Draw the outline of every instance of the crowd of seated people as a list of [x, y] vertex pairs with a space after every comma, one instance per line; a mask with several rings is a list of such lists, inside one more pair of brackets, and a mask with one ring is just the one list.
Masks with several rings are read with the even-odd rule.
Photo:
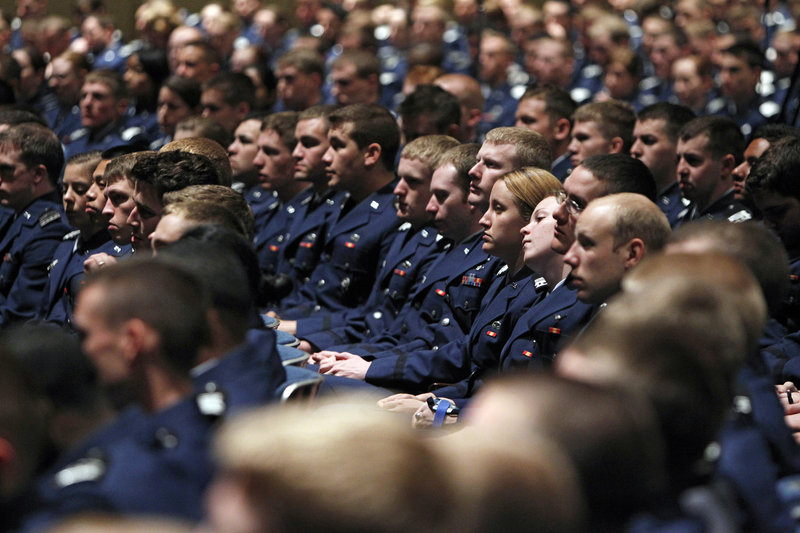
[[194, 14], [167, 0], [145, 0], [136, 10], [133, 35], [123, 35], [111, 4], [75, 1], [73, 20], [52, 13], [45, 0], [16, 0], [16, 10], [0, 19], [0, 532], [142, 531], [283, 532], [766, 532], [800, 530], [800, 154], [797, 7], [793, 2], [750, 3], [736, 0], [651, 2], [421, 0], [399, 5], [356, 0], [296, 0], [292, 12], [254, 0], [206, 4]]

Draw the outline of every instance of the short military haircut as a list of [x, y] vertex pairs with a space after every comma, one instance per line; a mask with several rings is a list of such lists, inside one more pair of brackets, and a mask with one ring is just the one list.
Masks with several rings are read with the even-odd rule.
[[135, 164], [130, 172], [134, 183], [144, 183], [153, 186], [160, 200], [166, 192], [178, 190], [192, 185], [219, 184], [219, 178], [216, 170], [210, 160], [206, 156], [180, 151], [167, 151], [140, 158]]
[[772, 144], [755, 162], [752, 167], [745, 184], [747, 192], [751, 194], [764, 190], [776, 192], [783, 196], [800, 200], [800, 182], [797, 178], [800, 173], [800, 138], [794, 137], [788, 137]]
[[202, 59], [208, 64], [213, 64], [222, 65], [223, 59], [217, 49], [207, 41], [203, 40], [197, 40], [186, 43], [181, 48], [195, 47], [200, 49], [202, 53]]
[[221, 185], [194, 185], [175, 191], [165, 193], [163, 199], [165, 207], [163, 214], [176, 213], [186, 218], [201, 223], [214, 223], [224, 225], [240, 233], [245, 238], [252, 239], [254, 235], [254, 220], [252, 212], [243, 196], [229, 187]]
[[702, 116], [689, 121], [680, 131], [678, 139], [685, 142], [701, 135], [706, 135], [708, 139], [707, 148], [715, 159], [720, 159], [728, 154], [732, 154], [737, 163], [742, 160], [745, 146], [744, 137], [737, 123], [730, 119], [719, 116]]
[[764, 124], [754, 129], [750, 137], [750, 141], [757, 139], [765, 139], [770, 145], [781, 139], [788, 137], [800, 137], [800, 131], [798, 128], [785, 124]]
[[481, 145], [477, 143], [466, 143], [454, 147], [443, 153], [439, 162], [439, 167], [446, 165], [452, 165], [457, 172], [460, 189], [463, 193], [465, 202], [469, 191], [469, 186], [471, 179], [469, 172], [477, 162], [477, 154]]
[[335, 104], [319, 104], [298, 112], [297, 121], [321, 118], [325, 120], [326, 128], [329, 127], [329, 118], [332, 113], [342, 106]]
[[298, 120], [298, 113], [293, 111], [285, 111], [268, 115], [263, 121], [261, 127], [261, 131], [273, 130], [278, 134], [282, 142], [291, 152], [296, 145], [297, 141], [295, 134], [295, 130]]
[[219, 178], [218, 184], [230, 186], [232, 179], [232, 172], [229, 161], [226, 148], [213, 139], [202, 137], [189, 138], [172, 141], [160, 149], [159, 152], [180, 151], [203, 156], [209, 159], [214, 167]]
[[454, 95], [435, 85], [418, 85], [416, 89], [404, 99], [400, 106], [400, 114], [404, 121], [423, 116], [427, 117], [429, 123], [433, 125], [438, 133], [445, 134], [451, 125], [459, 126], [461, 119], [461, 110], [458, 100]]
[[70, 157], [64, 166], [80, 166], [91, 167], [92, 172], [101, 160], [101, 151], [97, 150], [90, 150], [92, 151], [76, 154]]
[[83, 83], [85, 85], [91, 83], [97, 83], [105, 85], [110, 91], [112, 97], [116, 100], [127, 98], [128, 94], [123, 78], [118, 72], [108, 69], [91, 70], [86, 76]]
[[746, 39], [737, 42], [723, 51], [722, 53], [733, 55], [740, 59], [745, 61], [751, 68], [764, 68], [764, 59], [763, 54], [759, 46], [751, 40]]
[[317, 52], [307, 49], [295, 49], [287, 52], [277, 59], [276, 64], [278, 68], [294, 67], [300, 72], [307, 75], [312, 74], [318, 74], [321, 78], [324, 76], [325, 62], [323, 57]]
[[594, 102], [583, 105], [577, 108], [573, 116], [573, 123], [584, 122], [593, 122], [600, 133], [607, 141], [617, 137], [623, 139], [623, 152], [627, 154], [632, 143], [632, 134], [636, 118], [633, 108], [628, 104], [615, 100], [610, 100], [603, 102]]
[[209, 117], [205, 117], [198, 115], [186, 117], [175, 125], [175, 132], [182, 131], [189, 132], [188, 135], [192, 138], [205, 138], [210, 139], [218, 143], [222, 146], [229, 146], [233, 140], [232, 134], [218, 121]]
[[347, 128], [349, 136], [355, 141], [358, 147], [362, 149], [372, 143], [377, 143], [381, 148], [381, 160], [385, 169], [390, 171], [394, 169], [394, 163], [400, 140], [400, 134], [398, 126], [394, 118], [388, 110], [381, 106], [376, 104], [359, 103], [345, 106], [337, 110], [330, 115], [331, 128]]
[[597, 179], [605, 183], [607, 190], [607, 194], [614, 194], [628, 192], [640, 194], [655, 202], [657, 195], [657, 187], [653, 175], [647, 166], [639, 160], [631, 157], [627, 154], [604, 154], [587, 157], [580, 165], [586, 168]]
[[31, 111], [8, 106], [4, 106], [0, 111], [0, 124], [12, 126], [27, 123], [34, 123], [45, 127], [49, 127], [46, 121], [39, 115]]
[[670, 236], [671, 230], [667, 218], [656, 204], [639, 193], [615, 193], [595, 199], [589, 204], [600, 205], [609, 204], [614, 210], [614, 246], [621, 246], [638, 237], [644, 242], [648, 253], [660, 251], [665, 245]]
[[146, 151], [135, 152], [119, 155], [110, 160], [104, 172], [103, 177], [107, 185], [114, 183], [122, 179], [127, 179], [132, 185], [134, 182], [132, 175], [132, 170], [137, 161], [142, 158], [150, 157], [156, 152]]
[[103, 319], [109, 326], [119, 326], [132, 319], [140, 320], [159, 333], [162, 354], [166, 363], [176, 371], [186, 375], [195, 364], [198, 350], [209, 341], [207, 317], [208, 300], [202, 284], [191, 272], [183, 268], [150, 259], [135, 258], [101, 270], [87, 278], [85, 290], [95, 286], [103, 293], [102, 306]]
[[47, 128], [33, 123], [24, 123], [12, 127], [0, 133], [0, 149], [7, 150], [9, 147], [19, 151], [19, 160], [28, 168], [34, 168], [38, 165], [43, 165], [47, 172], [49, 181], [54, 187], [57, 183], [64, 165], [64, 154], [60, 142], [53, 132]]
[[510, 127], [500, 127], [490, 130], [486, 135], [484, 143], [499, 145], [511, 144], [515, 146], [516, 167], [536, 167], [544, 169], [550, 169], [552, 164], [552, 153], [548, 142], [541, 134], [524, 128]]
[[174, 93], [192, 110], [196, 109], [200, 105], [202, 92], [200, 84], [195, 80], [173, 75], [166, 79], [162, 86], [165, 87]]
[[551, 121], [556, 121], [560, 119], [565, 118], [571, 121], [577, 107], [576, 104], [567, 91], [554, 85], [547, 84], [529, 87], [519, 100], [536, 99], [543, 101], [545, 105], [545, 112]]
[[350, 64], [354, 65], [357, 78], [365, 79], [373, 75], [378, 76], [380, 73], [380, 62], [375, 54], [362, 50], [353, 50], [342, 53], [332, 64], [332, 68], [340, 68], [346, 64]]
[[[160, 249], [156, 261], [177, 265], [193, 273], [203, 285], [208, 295], [210, 305], [217, 311], [221, 322], [235, 340], [244, 341], [248, 329], [255, 309], [254, 298], [245, 269], [232, 247], [219, 242], [207, 242], [200, 246], [194, 241], [181, 239]], [[229, 235], [233, 240], [239, 231], [232, 229], [235, 233]], [[226, 224], [220, 224], [230, 229]]]
[[789, 274], [787, 253], [776, 236], [763, 225], [754, 221], [732, 224], [725, 221], [700, 220], [680, 226], [671, 237], [670, 243], [698, 242], [704, 245], [708, 252], [714, 252], [733, 257], [749, 269], [760, 286], [771, 315], [775, 316], [779, 310], [788, 285]]
[[255, 102], [255, 87], [251, 79], [247, 75], [240, 73], [224, 72], [217, 74], [203, 84], [202, 87], [203, 91], [211, 90], [215, 90], [220, 92], [225, 103], [231, 106], [235, 106], [241, 103], [246, 103], [252, 108]]
[[695, 113], [685, 106], [666, 102], [659, 102], [643, 108], [636, 117], [637, 121], [642, 122], [648, 120], [664, 120], [664, 131], [667, 136], [672, 142], [677, 143], [679, 132], [684, 125], [696, 117]]
[[431, 172], [439, 166], [441, 158], [447, 150], [459, 145], [458, 141], [452, 137], [444, 135], [428, 135], [419, 137], [405, 145], [401, 153], [401, 157], [407, 159], [419, 160], [425, 164]]

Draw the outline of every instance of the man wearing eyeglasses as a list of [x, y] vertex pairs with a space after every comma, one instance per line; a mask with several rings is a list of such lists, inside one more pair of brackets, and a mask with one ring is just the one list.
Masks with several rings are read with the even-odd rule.
[[564, 191], [556, 194], [560, 205], [553, 214], [556, 224], [551, 247], [556, 253], [565, 254], [575, 240], [575, 224], [578, 216], [591, 200], [607, 195], [625, 192], [640, 193], [655, 202], [657, 191], [655, 181], [651, 172], [644, 163], [625, 154], [608, 154], [592, 156], [584, 160], [567, 178], [564, 183]]

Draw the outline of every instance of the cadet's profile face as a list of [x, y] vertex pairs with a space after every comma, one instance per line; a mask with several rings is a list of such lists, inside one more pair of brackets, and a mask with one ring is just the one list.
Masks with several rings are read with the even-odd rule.
[[577, 289], [577, 296], [581, 301], [594, 304], [600, 304], [617, 291], [626, 269], [627, 246], [616, 246], [614, 238], [614, 215], [608, 206], [593, 208], [590, 204], [578, 218], [575, 231], [575, 241], [565, 255], [564, 261], [572, 267], [571, 278], [571, 286]]
[[571, 161], [573, 168], [577, 167], [585, 159], [591, 156], [612, 153], [612, 145], [611, 141], [605, 138], [600, 131], [594, 121], [575, 122], [572, 131], [572, 139], [568, 147], [568, 151], [572, 152]]
[[355, 65], [351, 63], [344, 63], [331, 69], [331, 77], [333, 85], [331, 89], [331, 93], [339, 105], [347, 105], [357, 103], [370, 103], [373, 99], [373, 84], [367, 79], [358, 77]]
[[800, 201], [793, 197], [786, 196], [777, 192], [766, 189], [762, 189], [753, 193], [753, 199], [757, 207], [761, 211], [764, 224], [775, 232], [783, 243], [785, 248], [789, 251], [791, 257], [795, 257], [800, 249]]
[[164, 133], [171, 136], [174, 135], [176, 126], [182, 120], [194, 114], [194, 110], [189, 107], [176, 93], [167, 87], [162, 87], [159, 92], [158, 100], [157, 115], [159, 125]]
[[719, 74], [720, 84], [720, 88], [722, 95], [740, 103], [753, 97], [753, 92], [761, 73], [760, 69], [751, 67], [746, 61], [732, 54], [723, 53], [720, 57]]
[[327, 183], [323, 158], [329, 147], [325, 118], [312, 118], [298, 121], [295, 131], [297, 143], [292, 153], [294, 160], [294, 178], [300, 180], [321, 184]]
[[541, 201], [535, 208], [528, 224], [521, 229], [522, 236], [523, 258], [526, 266], [536, 271], [544, 270], [539, 266], [552, 255], [551, 243], [553, 239], [555, 226], [555, 220], [552, 215], [559, 205], [554, 196], [549, 196]]
[[426, 207], [430, 198], [430, 180], [431, 172], [427, 163], [417, 159], [401, 158], [398, 165], [398, 174], [399, 180], [394, 190], [397, 200], [397, 217], [411, 223], [414, 228], [419, 228], [430, 221], [430, 215], [426, 212]]
[[64, 58], [56, 57], [51, 63], [50, 77], [48, 79], [48, 84], [60, 103], [68, 105], [74, 105], [79, 101], [82, 82], [81, 73], [74, 68], [71, 62]]
[[483, 241], [483, 250], [487, 253], [500, 258], [511, 267], [517, 264], [522, 248], [521, 228], [526, 224], [525, 219], [521, 216], [514, 197], [503, 180], [498, 180], [492, 188], [489, 207], [478, 223], [484, 228]]
[[66, 217], [72, 227], [80, 229], [85, 228], [89, 222], [89, 214], [87, 211], [87, 193], [92, 184], [92, 167], [85, 165], [78, 165], [72, 164], [65, 167], [62, 183], [62, 201]]
[[707, 206], [711, 200], [716, 198], [721, 188], [721, 182], [723, 169], [721, 160], [714, 158], [708, 148], [708, 137], [704, 133], [686, 141], [679, 140], [677, 152], [678, 158], [678, 180], [682, 195], [687, 199], [696, 203], [702, 207]]
[[292, 183], [294, 178], [294, 160], [290, 151], [275, 130], [266, 130], [260, 132], [258, 139], [258, 151], [253, 163], [259, 172], [259, 178], [262, 188], [269, 190], [276, 190], [279, 194]]
[[234, 131], [241, 118], [237, 112], [237, 109], [225, 102], [222, 92], [216, 89], [208, 89], [202, 92], [201, 98], [202, 116], [215, 120], [221, 124], [227, 131]]
[[323, 157], [329, 187], [341, 190], [350, 190], [365, 171], [365, 153], [350, 136], [351, 123], [346, 124], [330, 129], [328, 136], [330, 146]]
[[551, 249], [557, 253], [565, 254], [575, 240], [575, 226], [578, 215], [586, 206], [593, 199], [607, 194], [606, 188], [600, 180], [596, 179], [592, 173], [580, 165], [573, 170], [564, 183], [565, 201], [558, 205], [553, 214], [555, 226]]
[[519, 127], [531, 130], [541, 134], [548, 142], [552, 142], [554, 136], [553, 127], [549, 116], [546, 112], [546, 103], [542, 100], [538, 98], [527, 98], [519, 102], [515, 117], [516, 118], [515, 127]]
[[432, 176], [430, 188], [431, 196], [426, 208], [427, 212], [432, 216], [434, 225], [442, 235], [458, 243], [469, 235], [474, 225], [474, 214], [459, 183], [460, 178], [456, 169], [453, 165], [447, 164], [436, 169]]
[[82, 125], [92, 129], [98, 129], [107, 125], [116, 120], [121, 116], [124, 109], [118, 100], [114, 98], [109, 87], [103, 83], [93, 82], [88, 83], [84, 83], [80, 92], [80, 106]]
[[147, 97], [153, 89], [151, 80], [148, 74], [147, 74], [137, 53], [133, 53], [128, 58], [126, 62], [126, 68], [123, 77], [129, 95], [137, 97]]
[[125, 245], [131, 244], [132, 228], [128, 223], [128, 219], [135, 206], [135, 202], [133, 196], [133, 185], [125, 178], [117, 180], [106, 187], [104, 193], [106, 200], [102, 213], [109, 218], [108, 226], [108, 230], [112, 238], [116, 244]]
[[748, 196], [745, 189], [746, 181], [752, 166], [770, 146], [770, 142], [763, 138], [756, 138], [749, 143], [743, 155], [743, 161], [733, 169], [733, 186], [735, 199], [739, 201], [745, 200]]
[[120, 331], [121, 327], [112, 327], [107, 324], [103, 303], [105, 298], [102, 288], [97, 286], [91, 286], [79, 292], [74, 313], [74, 321], [77, 328], [83, 335], [82, 348], [84, 352], [96, 367], [101, 381], [106, 384], [116, 383], [125, 380], [129, 374], [129, 369], [125, 361], [123, 348], [124, 338]]
[[295, 110], [302, 110], [313, 104], [320, 95], [321, 79], [318, 74], [307, 74], [300, 71], [293, 65], [285, 65], [287, 66], [277, 67], [276, 72], [277, 85], [276, 90], [278, 99], [282, 101], [288, 109]]
[[480, 212], [484, 212], [488, 208], [490, 193], [495, 182], [502, 176], [517, 167], [516, 146], [512, 144], [497, 144], [484, 142], [477, 155], [477, 162], [469, 172], [470, 182], [468, 201], [471, 206]]
[[46, 177], [37, 178], [35, 169], [27, 166], [20, 159], [20, 151], [8, 145], [0, 146], [0, 204], [10, 208], [17, 212], [21, 212], [35, 197], [34, 191], [37, 181]]
[[675, 93], [680, 103], [696, 110], [705, 104], [712, 82], [710, 78], [705, 79], [699, 74], [694, 60], [687, 58], [683, 58], [675, 61], [672, 67], [672, 74], [674, 81], [674, 87]]
[[134, 189], [133, 197], [134, 201], [134, 207], [129, 214], [127, 222], [132, 227], [132, 238], [131, 243], [135, 251], [149, 246], [148, 241], [149, 236], [155, 229], [161, 216], [163, 209], [163, 205], [154, 186], [138, 182]]
[[177, 65], [175, 70], [175, 74], [181, 77], [193, 79], [199, 83], [206, 81], [212, 77], [216, 72], [219, 66], [210, 63], [204, 58], [202, 49], [196, 46], [184, 46], [177, 51]]
[[165, 215], [161, 216], [153, 232], [149, 235], [150, 245], [154, 254], [161, 248], [180, 239], [182, 235], [196, 224], [177, 213], [170, 213]]
[[256, 119], [244, 120], [239, 124], [234, 133], [234, 139], [228, 148], [228, 153], [229, 161], [234, 177], [243, 174], [256, 170], [253, 161], [258, 151], [258, 146], [257, 142], [260, 131], [261, 121]]
[[666, 133], [666, 121], [662, 119], [646, 119], [642, 121], [636, 121], [633, 132], [633, 143], [630, 150], [631, 156], [642, 161], [651, 171], [659, 185], [667, 181], [674, 182], [675, 178], [675, 161], [677, 149], [677, 144], [670, 139]]
[[110, 160], [104, 159], [95, 167], [92, 173], [92, 181], [90, 186], [85, 195], [86, 201], [85, 210], [92, 221], [96, 221], [97, 226], [101, 229], [105, 229], [107, 227], [109, 216], [103, 213], [106, 202], [104, 192], [106, 185], [104, 174], [106, 168]]

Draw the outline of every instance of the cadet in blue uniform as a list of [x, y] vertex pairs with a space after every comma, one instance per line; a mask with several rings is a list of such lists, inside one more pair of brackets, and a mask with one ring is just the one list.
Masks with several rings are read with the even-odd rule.
[[81, 128], [81, 115], [79, 106], [80, 98], [80, 92], [85, 76], [89, 69], [89, 63], [84, 54], [69, 51], [53, 59], [50, 64], [50, 76], [48, 82], [51, 90], [56, 98], [56, 105], [46, 109], [43, 113], [53, 131], [62, 142], [66, 142], [74, 132]]
[[326, 313], [299, 320], [294, 334], [310, 343], [309, 348], [325, 348], [329, 346], [359, 341], [373, 332], [383, 331], [399, 312], [416, 282], [441, 249], [437, 244], [440, 238], [431, 224], [431, 216], [426, 210], [430, 195], [430, 183], [433, 172], [445, 152], [459, 143], [454, 138], [440, 135], [417, 137], [404, 147], [398, 168], [399, 181], [393, 193], [397, 196], [397, 216], [402, 223], [384, 259], [369, 298], [363, 306], [341, 313]]
[[751, 212], [734, 198], [733, 183], [733, 170], [741, 159], [744, 146], [744, 138], [735, 122], [727, 118], [711, 116], [696, 118], [684, 125], [679, 134], [678, 151], [678, 178], [682, 196], [693, 202], [679, 218], [678, 225], [702, 218], [727, 220], [733, 222], [742, 222], [752, 218]]
[[478, 137], [482, 140], [488, 131], [496, 127], [511, 126], [515, 123], [515, 114], [517, 107], [517, 99], [511, 93], [512, 88], [507, 79], [507, 72], [514, 59], [513, 45], [510, 40], [500, 33], [486, 31], [482, 37], [481, 45], [480, 70], [480, 78], [483, 83], [482, 90], [484, 94], [484, 115], [478, 126]]
[[[102, 447], [86, 447], [83, 456], [51, 475], [43, 495], [44, 505], [27, 523], [40, 526], [65, 514], [89, 510], [103, 510], [124, 513], [164, 514], [199, 522], [203, 515], [203, 494], [212, 472], [208, 451], [213, 421], [221, 414], [192, 393], [188, 370], [196, 364], [199, 350], [208, 343], [207, 303], [202, 285], [191, 272], [173, 265], [134, 260], [103, 269], [91, 278], [79, 295], [75, 313], [76, 326], [85, 334], [83, 349], [97, 367], [101, 381], [108, 386], [129, 391], [142, 411], [133, 414], [125, 425], [118, 425], [102, 438]], [[108, 337], [124, 336], [133, 349], [123, 353], [119, 344], [105, 342]]]
[[278, 253], [287, 228], [292, 225], [294, 218], [303, 216], [307, 201], [313, 194], [308, 184], [294, 178], [294, 160], [292, 153], [297, 143], [295, 136], [295, 129], [297, 122], [297, 112], [285, 111], [267, 116], [264, 120], [257, 140], [258, 150], [252, 163], [258, 170], [258, 178], [263, 189], [274, 191], [281, 205], [265, 226], [258, 228], [254, 241], [262, 270], [268, 274], [276, 274], [279, 257]]
[[91, 14], [84, 19], [81, 26], [81, 33], [87, 44], [92, 60], [92, 66], [94, 70], [103, 69], [113, 70], [121, 74], [124, 69], [130, 50], [126, 50], [118, 40], [114, 39], [115, 25], [109, 17]]
[[15, 321], [26, 320], [36, 317], [47, 279], [47, 267], [52, 260], [54, 251], [69, 228], [64, 218], [56, 187], [56, 182], [63, 166], [63, 155], [60, 144], [53, 133], [39, 125], [23, 124], [11, 128], [0, 135], [0, 170], [6, 178], [0, 182], [0, 203], [14, 210], [15, 216], [6, 220], [0, 231], [0, 250], [3, 260], [0, 270], [0, 324], [7, 325]]
[[[505, 264], [491, 280], [483, 280], [490, 285], [482, 300], [480, 310], [470, 325], [467, 335], [443, 345], [436, 350], [378, 354], [373, 361], [362, 365], [363, 373], [351, 376], [379, 385], [415, 392], [425, 391], [433, 382], [452, 382], [475, 377], [468, 375], [470, 367], [483, 365], [477, 361], [499, 360], [500, 351], [514, 323], [535, 299], [535, 288], [532, 272], [525, 267], [523, 262], [521, 229], [526, 226], [536, 205], [545, 197], [560, 189], [560, 182], [545, 170], [525, 168], [507, 174], [493, 185], [489, 209], [483, 214], [480, 223], [484, 230], [482, 250], [499, 258]], [[320, 371], [349, 376], [341, 372], [343, 366], [361, 361], [352, 357], [345, 365], [329, 358], [321, 362]]]
[[375, 104], [354, 104], [331, 113], [329, 137], [330, 147], [323, 157], [330, 187], [349, 192], [354, 205], [350, 211], [342, 215], [327, 233], [321, 261], [312, 274], [310, 279], [290, 301], [284, 300], [281, 313], [282, 318], [295, 319], [309, 315], [319, 309], [334, 310], [357, 306], [365, 301], [398, 224], [393, 207], [394, 160], [399, 142], [399, 131], [395, 120], [387, 110]]
[[141, 128], [128, 128], [126, 124], [125, 113], [128, 106], [123, 79], [118, 73], [107, 70], [93, 71], [87, 75], [81, 90], [80, 107], [83, 128], [74, 132], [65, 146], [64, 152], [67, 159], [74, 155], [92, 150], [104, 150], [118, 145], [132, 143], [143, 140]]
[[661, 102], [644, 108], [638, 113], [633, 132], [633, 143], [630, 149], [631, 156], [640, 160], [649, 168], [655, 179], [658, 190], [657, 203], [669, 220], [671, 227], [675, 227], [681, 214], [690, 203], [682, 197], [677, 177], [677, 152], [678, 134], [681, 128], [696, 116], [686, 107], [665, 102]]
[[93, 174], [101, 160], [101, 153], [96, 151], [77, 155], [66, 163], [62, 184], [64, 212], [71, 226], [77, 230], [64, 235], [63, 241], [56, 249], [52, 261], [48, 267], [48, 278], [39, 314], [40, 318], [72, 328], [72, 313], [76, 296], [83, 283], [84, 262], [92, 253], [103, 252], [117, 257], [129, 252], [129, 247], [122, 247], [112, 242], [108, 229], [108, 217], [102, 213], [106, 201], [99, 188], [93, 186]]
[[576, 109], [576, 105], [567, 92], [557, 87], [547, 86], [528, 88], [519, 100], [515, 116], [515, 126], [530, 129], [543, 135], [548, 141], [552, 154], [553, 161], [550, 170], [560, 181], [564, 181], [572, 168], [571, 164], [569, 146], [571, 139], [572, 116]]

